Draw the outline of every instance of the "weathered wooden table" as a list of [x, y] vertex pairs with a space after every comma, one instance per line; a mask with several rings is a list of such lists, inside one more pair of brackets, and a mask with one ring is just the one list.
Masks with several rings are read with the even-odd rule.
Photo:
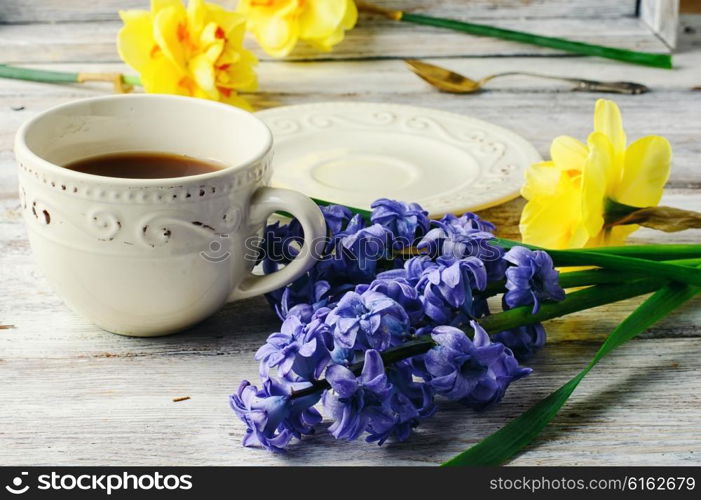
[[[257, 378], [253, 352], [279, 324], [261, 297], [228, 306], [195, 329], [170, 337], [147, 339], [121, 337], [101, 331], [67, 309], [47, 284], [33, 263], [20, 215], [12, 141], [19, 124], [51, 105], [108, 92], [103, 85], [57, 86], [0, 80], [0, 322], [14, 327], [0, 329], [0, 465], [15, 465], [394, 464], [438, 464], [502, 426], [575, 374], [589, 360], [608, 331], [636, 305], [634, 300], [548, 322], [549, 344], [532, 362], [535, 374], [512, 386], [501, 406], [479, 414], [444, 402], [438, 415], [421, 426], [409, 442], [383, 446], [336, 442], [323, 432], [294, 445], [284, 457], [239, 446], [244, 428], [228, 408], [227, 397], [242, 378]], [[463, 97], [437, 93], [407, 71], [399, 57], [442, 57], [437, 62], [472, 76], [522, 69], [589, 78], [638, 80], [654, 88], [648, 95], [618, 97], [630, 139], [651, 133], [668, 136], [674, 148], [673, 172], [662, 203], [701, 211], [701, 93], [689, 89], [701, 83], [701, 48], [698, 17], [682, 17], [682, 34], [673, 72], [569, 56], [526, 46], [380, 21], [364, 21], [333, 54], [315, 62], [262, 61], [259, 68], [261, 91], [253, 98], [257, 107], [332, 100], [410, 103], [465, 113], [512, 129], [532, 141], [546, 158], [550, 140], [561, 133], [584, 138], [590, 129], [595, 95], [570, 91], [560, 84], [517, 77], [495, 81], [484, 94]], [[588, 377], [551, 426], [513, 464], [573, 465], [698, 464], [701, 459], [701, 301], [695, 301], [605, 360]], [[146, 0], [83, 2], [48, 0], [2, 0], [0, 14], [0, 44], [0, 62], [30, 63], [40, 67], [89, 71], [123, 71], [114, 47], [117, 6], [146, 5]], [[474, 2], [446, 1], [431, 3], [433, 12], [478, 18], [533, 31], [591, 39], [587, 25], [603, 26], [601, 43], [664, 51], [658, 38], [643, 35], [634, 11], [635, 2], [561, 1], [482, 0]], [[498, 224], [502, 235], [513, 238], [522, 201], [517, 200], [482, 214]], [[699, 242], [699, 230], [667, 235], [641, 229], [631, 242]], [[320, 57], [303, 50], [297, 58]]]

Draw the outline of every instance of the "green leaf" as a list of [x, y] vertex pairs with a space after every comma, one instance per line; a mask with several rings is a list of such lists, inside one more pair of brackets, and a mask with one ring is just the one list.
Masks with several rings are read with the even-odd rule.
[[[540, 322], [583, 310], [649, 293], [657, 289], [661, 286], [658, 280], [644, 279], [638, 279], [630, 281], [592, 286], [575, 292], [568, 293], [563, 301], [542, 304], [537, 314], [532, 314], [532, 306], [525, 306], [519, 307], [484, 317], [477, 320], [489, 334], [494, 334], [524, 325]], [[394, 362], [414, 356], [425, 353], [435, 345], [434, 341], [428, 336], [423, 336], [382, 352], [381, 356], [386, 366]], [[328, 388], [330, 384], [324, 379], [313, 381], [311, 386], [292, 393], [292, 398], [303, 397]], [[349, 367], [354, 373], [359, 374], [363, 366], [362, 361]]]
[[365, 220], [370, 221], [371, 211], [367, 210], [340, 204], [338, 203], [328, 201], [315, 198], [311, 198], [316, 204], [322, 206], [337, 205], [344, 206], [351, 211], [351, 213], [362, 216]]
[[626, 62], [668, 69], [672, 69], [672, 57], [668, 54], [656, 54], [591, 44], [553, 37], [495, 27], [483, 24], [471, 23], [457, 20], [433, 17], [409, 12], [403, 12], [400, 21], [454, 30], [476, 35], [494, 37], [524, 43], [547, 47], [575, 53], [618, 60]]
[[[701, 258], [701, 245], [682, 244], [676, 245], [638, 245], [614, 247], [601, 247], [584, 249], [552, 250], [511, 240], [500, 238], [494, 238], [495, 243], [507, 249], [516, 246], [522, 246], [535, 250], [543, 250], [549, 253], [556, 252], [560, 253], [562, 260], [578, 259], [583, 260], [592, 254], [608, 254], [623, 257], [627, 257], [657, 261], [686, 258]], [[311, 198], [317, 205], [326, 206], [334, 204], [344, 206], [354, 214], [361, 215], [366, 221], [370, 221], [371, 211], [315, 198]], [[598, 265], [596, 264], [573, 264], [577, 265]], [[624, 272], [630, 269], [619, 269]], [[635, 273], [635, 268], [629, 270]], [[283, 215], [289, 216], [289, 214], [283, 213]], [[568, 255], [575, 255], [569, 258]], [[599, 267], [608, 267], [602, 265]]]
[[[574, 252], [586, 254], [595, 253], [603, 253], [616, 255], [626, 257], [632, 257], [657, 261], [662, 260], [689, 258], [696, 258], [701, 257], [701, 245], [695, 244], [653, 244], [651, 245], [633, 245], [589, 248], [566, 250], [568, 252]], [[550, 252], [549, 249], [502, 238], [495, 238], [496, 244], [505, 248], [511, 248], [515, 246], [523, 246], [535, 250], [542, 250]]]
[[[603, 251], [607, 247], [598, 248], [594, 250], [582, 250], [576, 249], [562, 250], [546, 249], [531, 245], [521, 245], [528, 248], [546, 251], [552, 258], [555, 265], [560, 267], [575, 266], [595, 266], [618, 271], [632, 272], [649, 276], [655, 276], [665, 280], [677, 281], [696, 286], [701, 286], [701, 269], [690, 269], [683, 265], [667, 262], [651, 261], [643, 258], [620, 255]], [[508, 248], [522, 244], [508, 240], [494, 238], [496, 244]], [[691, 253], [695, 257], [699, 257], [699, 254]]]
[[681, 265], [630, 257], [625, 257], [616, 255], [592, 252], [584, 253], [568, 250], [547, 250], [556, 266], [596, 266], [613, 270], [633, 272], [643, 274], [649, 277], [654, 276], [667, 280], [676, 281], [696, 286], [701, 286], [701, 269], [691, 268]]
[[[641, 273], [621, 272], [608, 269], [597, 269], [599, 268], [577, 271], [561, 272], [559, 276], [559, 282], [561, 287], [565, 289], [586, 286], [602, 284], [618, 284], [627, 283], [645, 277]], [[682, 259], [667, 261], [664, 262], [697, 267], [696, 266], [701, 265], [701, 258], [695, 259]]]
[[582, 371], [564, 385], [507, 425], [462, 453], [445, 462], [443, 466], [477, 466], [496, 465], [506, 462], [531, 442], [548, 424], [568, 399], [584, 377], [605, 355], [642, 332], [700, 292], [701, 288], [677, 283], [670, 283], [657, 291], [615, 328], [590, 362]]
[[493, 334], [520, 326], [538, 323], [557, 317], [615, 302], [650, 293], [660, 288], [662, 284], [658, 280], [649, 278], [614, 284], [603, 284], [568, 293], [563, 301], [557, 302], [544, 302], [536, 314], [532, 314], [532, 306], [523, 306], [483, 317], [478, 320], [480, 324], [488, 333]]

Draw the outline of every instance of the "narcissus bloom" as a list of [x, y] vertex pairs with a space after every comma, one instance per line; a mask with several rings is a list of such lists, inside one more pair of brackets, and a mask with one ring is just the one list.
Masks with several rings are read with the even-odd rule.
[[633, 207], [649, 207], [658, 205], [670, 172], [671, 146], [665, 138], [657, 136], [644, 137], [627, 146], [620, 110], [614, 102], [601, 99], [596, 102], [594, 117], [594, 131], [589, 135], [587, 145], [567, 136], [556, 137], [551, 146], [551, 161], [534, 164], [527, 171], [522, 194], [528, 201], [521, 215], [520, 230], [524, 242], [551, 248], [573, 248], [622, 244], [627, 236], [639, 227], [634, 225], [614, 225], [607, 215], [608, 200]]
[[353, 0], [240, 0], [237, 10], [248, 18], [248, 30], [253, 33], [261, 47], [269, 54], [275, 57], [284, 57], [292, 51], [298, 40], [304, 41], [321, 50], [328, 51], [335, 45], [343, 40], [346, 31], [353, 28], [357, 20], [357, 10]]
[[200, 0], [189, 0], [187, 8], [178, 0], [152, 0], [150, 11], [140, 10], [119, 11], [124, 24], [118, 35], [118, 50], [122, 59], [140, 74], [141, 81], [146, 92], [183, 95], [219, 101], [249, 109], [247, 101], [237, 95], [237, 91], [250, 91], [256, 89], [257, 81], [253, 67], [257, 62], [256, 56], [242, 47], [246, 19], [240, 14]]

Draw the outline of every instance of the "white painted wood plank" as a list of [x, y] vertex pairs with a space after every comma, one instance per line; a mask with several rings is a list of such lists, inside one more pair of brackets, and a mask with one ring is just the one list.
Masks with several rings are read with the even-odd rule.
[[[247, 349], [252, 350], [280, 324], [263, 298], [228, 306], [206, 322], [180, 335], [154, 339], [132, 339], [105, 334], [85, 320], [68, 310], [54, 293], [33, 262], [23, 223], [15, 186], [14, 169], [5, 167], [0, 170], [0, 287], [0, 324], [16, 325], [16, 329], [0, 332], [0, 358], [69, 358], [77, 355], [90, 357], [137, 356], [157, 357], [179, 352], [207, 355], [240, 352], [240, 339], [249, 335], [253, 339]], [[573, 340], [582, 341], [598, 340], [629, 313], [640, 300], [636, 299], [580, 313], [575, 316], [551, 321], [560, 333], [552, 339], [554, 343]], [[660, 324], [648, 336], [660, 337], [701, 336], [701, 296], [681, 314]], [[481, 212], [482, 216], [498, 225], [500, 236], [518, 239], [517, 224], [523, 201], [516, 201]], [[643, 229], [630, 238], [632, 244], [660, 242], [679, 243], [698, 243], [701, 239], [701, 229], [669, 234]], [[701, 198], [696, 190], [668, 190], [661, 203], [701, 212]]]
[[[701, 154], [701, 122], [697, 118], [701, 112], [701, 98], [689, 88], [698, 82], [698, 68], [701, 63], [701, 51], [675, 55], [679, 69], [671, 71], [625, 65], [593, 59], [555, 58], [436, 59], [432, 61], [476, 78], [500, 71], [528, 70], [535, 68], [542, 73], [610, 80], [629, 79], [650, 85], [654, 92], [638, 96], [624, 96], [570, 92], [568, 85], [523, 77], [513, 77], [496, 80], [481, 94], [462, 96], [439, 93], [407, 70], [401, 61], [363, 61], [296, 63], [262, 63], [259, 68], [260, 92], [251, 99], [261, 109], [278, 105], [335, 100], [393, 102], [432, 107], [471, 115], [512, 129], [532, 142], [544, 157], [548, 157], [549, 144], [554, 137], [565, 133], [583, 140], [591, 130], [594, 101], [600, 97], [614, 98], [622, 108], [628, 137], [632, 139], [651, 134], [665, 135], [671, 141], [674, 152], [671, 186], [701, 186], [701, 171], [698, 167], [698, 158]], [[0, 151], [10, 151], [14, 134], [21, 122], [50, 106], [76, 98], [103, 94], [110, 91], [108, 86], [98, 84], [63, 86], [0, 79]], [[48, 65], [57, 69], [76, 70], [82, 67], [88, 70], [125, 71], [125, 66], [118, 64], [96, 65]], [[22, 112], [11, 110], [23, 106]]]
[[[375, 0], [374, 3], [385, 7], [438, 16], [469, 19], [520, 18], [599, 18], [630, 17], [636, 15], [636, 0], [619, 0], [615, 2], [608, 0], [588, 0], [584, 2], [573, 2], [569, 0], [471, 0], [467, 2], [463, 0], [433, 0], [429, 2], [417, 0], [412, 1], [400, 0]], [[102, 0], [88, 4], [82, 0], [4, 0], [0, 5], [0, 22], [15, 23], [116, 20], [118, 10], [148, 8], [149, 4], [148, 0]], [[209, 0], [229, 8], [234, 8], [238, 0]]]
[[[0, 372], [5, 389], [0, 412], [1, 465], [376, 465], [433, 465], [451, 457], [508, 422], [576, 373], [594, 353], [595, 344], [568, 343], [549, 346], [531, 364], [535, 374], [514, 384], [501, 405], [480, 414], [449, 403], [441, 403], [439, 414], [423, 424], [409, 441], [380, 447], [360, 441], [352, 443], [337, 442], [323, 431], [292, 445], [288, 454], [281, 456], [240, 447], [244, 428], [228, 408], [227, 398], [242, 377], [254, 377], [257, 371], [248, 342], [257, 341], [250, 337], [239, 338], [243, 353], [208, 356], [173, 352], [166, 357], [114, 356], [51, 359], [2, 357]], [[513, 465], [697, 465], [701, 441], [701, 398], [701, 363], [698, 356], [701, 339], [634, 340], [596, 368], [555, 421], [529, 449], [514, 460]], [[171, 398], [190, 396], [188, 401], [174, 403]]]
[[[599, 342], [641, 299], [615, 304], [548, 322], [549, 345], [532, 363], [536, 374], [514, 385], [503, 404], [488, 412], [476, 413], [448, 404], [407, 443], [378, 447], [363, 443], [341, 444], [322, 434], [295, 445], [285, 457], [239, 447], [243, 427], [227, 407], [226, 397], [243, 377], [255, 379], [257, 371], [252, 353], [279, 323], [261, 297], [228, 306], [201, 325], [179, 335], [155, 339], [132, 339], [104, 333], [66, 309], [34, 265], [20, 216], [11, 141], [18, 124], [47, 107], [72, 99], [106, 92], [102, 86], [56, 86], [0, 80], [0, 324], [14, 324], [14, 329], [0, 330], [0, 375], [3, 385], [0, 413], [0, 465], [49, 465], [362, 464], [438, 464], [506, 423], [575, 374], [592, 356]], [[533, 446], [512, 463], [519, 465], [696, 465], [701, 447], [701, 360], [701, 299], [697, 299], [615, 354], [592, 372], [570, 404]], [[262, 92], [254, 98], [259, 107], [334, 99], [410, 103], [467, 113], [507, 126], [528, 137], [544, 155], [553, 136], [566, 133], [582, 138], [590, 129], [594, 95], [565, 92], [549, 83], [517, 78], [494, 82], [494, 91], [466, 98], [435, 93], [394, 61], [366, 62], [270, 63], [261, 64]], [[675, 151], [673, 178], [662, 203], [701, 211], [699, 164], [699, 97], [687, 88], [698, 80], [699, 51], [678, 56], [679, 71], [668, 72], [588, 59], [557, 58], [449, 59], [442, 63], [471, 75], [533, 67], [546, 72], [582, 72], [582, 77], [638, 80], [653, 86], [656, 92], [638, 97], [619, 97], [629, 138], [655, 132], [669, 136]], [[503, 236], [514, 237], [522, 199], [482, 213], [499, 225]], [[701, 231], [666, 234], [641, 229], [631, 242], [699, 242]], [[191, 396], [189, 400], [173, 404], [172, 397]], [[89, 66], [119, 69], [122, 65]]]
[[679, 0], [641, 0], [639, 9], [641, 18], [666, 44], [672, 48], [676, 47], [676, 43], [679, 20]]
[[701, 13], [694, 14], [680, 14], [680, 24], [678, 32], [677, 50], [680, 52], [686, 52], [693, 51], [694, 48], [701, 46]]
[[[12, 255], [3, 260], [3, 278], [12, 278], [14, 282], [3, 286], [2, 293], [12, 293], [13, 302], [4, 306], [0, 313], [0, 324], [14, 325], [15, 329], [3, 330], [0, 339], [0, 359], [63, 359], [74, 358], [143, 357], [155, 358], [177, 354], [209, 356], [240, 353], [243, 349], [253, 353], [269, 335], [279, 328], [279, 321], [263, 298], [227, 306], [206, 322], [178, 335], [153, 339], [124, 338], [102, 331], [68, 309], [49, 287], [24, 247], [22, 255]], [[549, 344], [601, 341], [609, 331], [640, 303], [642, 299], [632, 299], [625, 302], [603, 306], [595, 311], [587, 311], [548, 322], [550, 334]], [[646, 338], [701, 337], [701, 299], [696, 299], [677, 315], [664, 321], [646, 334]]]
[[[486, 37], [478, 37], [442, 29], [393, 22], [388, 20], [369, 18], [362, 21], [333, 52], [321, 53], [303, 44], [299, 45], [289, 59], [336, 59], [386, 57], [420, 57], [557, 55], [562, 53], [555, 50]], [[116, 34], [122, 23], [113, 21], [75, 23], [0, 25], [0, 63], [63, 62], [110, 62], [119, 60], [115, 46]], [[500, 19], [494, 19], [493, 24], [500, 27], [616, 47], [652, 52], [669, 52], [668, 47], [650, 32], [649, 28], [639, 18], [604, 18], [593, 21], [586, 19]], [[263, 59], [269, 59], [250, 38], [246, 44]]]
[[[687, 90], [697, 85], [701, 77], [701, 51], [688, 50], [673, 56], [675, 70], [665, 70], [596, 58], [561, 57], [429, 58], [424, 60], [462, 73], [476, 79], [498, 72], [511, 71], [535, 71], [546, 74], [602, 80], [628, 80], [643, 83], [653, 90]], [[261, 61], [257, 68], [261, 92], [300, 94], [298, 93], [346, 93], [354, 91], [361, 93], [430, 93], [431, 87], [413, 75], [401, 61], [380, 59], [364, 61]], [[112, 89], [109, 84], [86, 83], [80, 86], [50, 85], [26, 82], [19, 80], [0, 79], [0, 96], [79, 96], [81, 89], [85, 89], [85, 95], [93, 95]], [[486, 90], [545, 92], [563, 92], [571, 87], [566, 83], [520, 76], [495, 79], [486, 86]], [[65, 62], [25, 64], [19, 66], [62, 71], [119, 72], [134, 74], [133, 70], [120, 62], [106, 63]], [[464, 95], [462, 99], [477, 100], [481, 93], [470, 96]], [[616, 98], [615, 94], [582, 94], [592, 96], [609, 96]], [[691, 34], [682, 39], [694, 38]]]
[[[549, 157], [549, 147], [553, 138], [565, 134], [585, 140], [592, 128], [591, 124], [595, 95], [543, 92], [498, 92], [486, 93], [478, 97], [458, 97], [444, 94], [408, 93], [366, 93], [358, 90], [346, 93], [322, 93], [307, 94], [273, 93], [259, 94], [252, 100], [260, 109], [279, 105], [326, 101], [373, 101], [417, 105], [465, 114], [509, 128], [532, 142], [544, 157]], [[700, 106], [695, 101], [685, 100], [691, 91], [659, 93], [648, 98], [640, 97], [615, 97], [623, 111], [628, 137], [632, 139], [652, 134], [663, 135], [670, 140], [674, 153], [670, 187], [697, 187], [701, 182], [701, 173], [698, 162], [701, 146], [698, 140], [701, 124], [697, 118]], [[5, 114], [0, 122], [0, 150], [10, 151], [16, 129], [24, 120], [53, 105], [73, 99], [67, 96], [58, 100], [54, 98], [12, 98], [0, 97], [0, 110], [23, 105], [25, 110]]]
[[[278, 323], [261, 298], [227, 306], [205, 323], [179, 335], [155, 339], [126, 338], [102, 332], [66, 309], [51, 291], [31, 261], [15, 200], [2, 193], [0, 296], [13, 298], [0, 304], [0, 323], [16, 325], [14, 329], [0, 331], [0, 373], [5, 389], [0, 410], [0, 441], [3, 445], [2, 464], [200, 465], [211, 464], [437, 464], [503, 425], [574, 374], [594, 352], [596, 343], [640, 301], [630, 301], [548, 322], [549, 346], [532, 364], [537, 374], [515, 385], [504, 403], [490, 412], [475, 413], [451, 404], [443, 404], [441, 414], [425, 424], [410, 442], [380, 448], [362, 443], [341, 444], [322, 434], [293, 447], [287, 456], [280, 457], [238, 446], [244, 429], [226, 407], [226, 396], [243, 377], [254, 378], [257, 372], [252, 353]], [[699, 299], [646, 334], [666, 339], [635, 341], [596, 371], [549, 431], [513, 464], [600, 464], [603, 459], [609, 464], [692, 464], [700, 444], [698, 402], [701, 340], [699, 336]], [[0, 178], [2, 187], [11, 182], [7, 169]], [[172, 397], [191, 396], [191, 400], [173, 404]], [[675, 407], [674, 413], [660, 412], [659, 407]]]

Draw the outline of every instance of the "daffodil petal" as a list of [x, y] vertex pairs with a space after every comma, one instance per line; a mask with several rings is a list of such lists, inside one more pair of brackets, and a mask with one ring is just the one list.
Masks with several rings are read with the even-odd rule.
[[[184, 95], [226, 102], [250, 109], [250, 105], [235, 94], [238, 90], [254, 90], [258, 81], [252, 67], [258, 62], [254, 55], [241, 46], [247, 21], [240, 13], [232, 12], [201, 0], [190, 0], [186, 9], [180, 0], [152, 0], [151, 11], [124, 11], [120, 13], [124, 24], [118, 37], [118, 49], [123, 60], [139, 71], [144, 88], [148, 92]], [[279, 0], [292, 12], [300, 5], [299, 0]]]
[[141, 73], [141, 81], [145, 91], [149, 93], [156, 93], [182, 95], [190, 95], [187, 91], [178, 84], [186, 74], [181, 71], [174, 64], [161, 54], [153, 58], [149, 64]]
[[257, 87], [257, 76], [253, 68], [258, 59], [252, 53], [245, 51], [240, 54], [239, 61], [233, 64], [225, 71], [219, 73], [226, 76], [228, 80], [224, 86], [242, 91], [254, 91]]
[[561, 248], [582, 247], [587, 240], [588, 236], [581, 222], [581, 190], [566, 177], [561, 177], [556, 194], [552, 197], [529, 201], [523, 209], [519, 226], [523, 243], [535, 244], [554, 249]]
[[130, 10], [126, 11], [120, 11], [119, 14], [124, 23], [117, 36], [117, 47], [120, 57], [130, 66], [140, 73], [150, 62], [151, 58], [151, 54], [155, 45], [155, 41], [152, 35], [152, 20], [151, 15], [148, 11], [136, 10]]
[[225, 30], [228, 43], [229, 43], [235, 46], [241, 46], [243, 42], [246, 31], [246, 22], [245, 17], [235, 13], [238, 19], [236, 22], [230, 23], [228, 29], [222, 26]]
[[203, 27], [199, 36], [199, 42], [203, 45], [207, 45], [212, 43], [217, 40], [217, 32], [219, 28], [215, 22], [209, 22]]
[[[298, 40], [302, 40], [322, 50], [329, 50], [344, 38], [345, 30], [353, 28], [357, 20], [357, 9], [353, 0], [272, 0], [264, 2], [251, 0], [239, 0], [237, 11], [246, 17], [248, 29], [254, 34], [258, 42], [267, 53], [277, 57], [283, 57], [292, 51]], [[236, 35], [239, 36], [240, 30], [236, 29]]]
[[252, 107], [248, 101], [240, 96], [233, 93], [228, 96], [222, 96], [221, 102], [239, 107], [240, 108], [250, 111], [252, 111]]
[[554, 139], [551, 145], [550, 152], [552, 161], [563, 168], [568, 170], [572, 169], [581, 170], [588, 155], [587, 146], [581, 142], [569, 136], [559, 136]]
[[604, 224], [604, 206], [606, 198], [607, 180], [607, 173], [612, 167], [613, 155], [609, 139], [602, 132], [593, 132], [588, 139], [589, 153], [582, 172], [582, 221], [591, 238], [595, 236], [601, 231]]
[[[605, 171], [605, 190], [606, 196], [611, 197], [612, 193], [620, 183], [623, 173], [623, 156], [618, 154], [610, 141], [610, 137], [594, 131], [589, 137], [595, 137], [595, 141], [598, 147], [604, 148], [609, 159]], [[591, 142], [588, 146], [589, 155], [591, 153]]]
[[320, 50], [328, 52], [333, 49], [332, 48], [343, 40], [345, 36], [345, 32], [343, 28], [339, 26], [336, 31], [332, 34], [326, 37], [320, 38], [308, 38], [304, 40], [309, 43], [316, 48]]
[[528, 200], [535, 199], [541, 196], [551, 196], [555, 194], [557, 189], [561, 171], [554, 165], [554, 162], [539, 162], [528, 167], [525, 174], [525, 182], [521, 190], [521, 195]]
[[224, 31], [230, 39], [232, 30], [240, 29], [245, 32], [246, 19], [241, 13], [229, 11], [216, 4], [207, 3], [206, 8], [207, 12], [206, 21], [210, 22], [213, 21], [217, 23]]
[[154, 19], [154, 38], [166, 57], [170, 59], [174, 64], [184, 69], [186, 66], [186, 57], [184, 44], [189, 36], [187, 29], [185, 11], [183, 5], [179, 3], [178, 7], [169, 6], [158, 11]]
[[294, 47], [299, 37], [298, 24], [284, 17], [275, 15], [268, 19], [257, 28], [256, 37], [261, 46], [266, 52], [275, 57], [283, 57], [289, 54]]
[[619, 108], [613, 101], [597, 100], [594, 116], [594, 132], [589, 136], [586, 146], [569, 137], [557, 137], [551, 147], [552, 161], [532, 165], [527, 171], [522, 193], [528, 201], [522, 213], [520, 228], [524, 242], [555, 248], [595, 247], [606, 245], [622, 245], [630, 234], [638, 229], [638, 225], [606, 226], [606, 200], [611, 199], [627, 205], [642, 207], [657, 205], [662, 195], [664, 185], [670, 175], [671, 147], [666, 139], [656, 136], [646, 137], [635, 142], [626, 149], [626, 139]]
[[626, 145], [626, 135], [623, 127], [621, 114], [619, 108], [615, 102], [599, 98], [596, 102], [594, 116], [594, 131], [602, 133], [608, 137], [616, 153], [621, 154], [625, 151]]
[[229, 65], [234, 64], [240, 61], [242, 57], [242, 52], [249, 52], [244, 49], [240, 51], [235, 50], [225, 45], [224, 49], [221, 54], [218, 61], [218, 65]]
[[343, 20], [342, 25], [344, 29], [349, 30], [355, 27], [357, 21], [358, 13], [356, 3], [352, 0], [347, 0], [347, 7], [345, 15]]
[[208, 12], [204, 0], [189, 0], [187, 6], [186, 11], [188, 27], [195, 37], [199, 37], [199, 35], [204, 28], [207, 22], [207, 16]]
[[626, 225], [624, 226], [614, 226], [609, 230], [604, 233], [604, 242], [601, 246], [620, 246], [624, 244], [629, 235], [641, 227], [638, 225]]
[[151, 0], [151, 12], [155, 14], [159, 11], [170, 7], [181, 8], [183, 7], [181, 0]]
[[619, 188], [611, 195], [615, 200], [624, 204], [639, 207], [656, 206], [659, 202], [663, 193], [663, 188], [670, 175], [671, 155], [671, 146], [668, 140], [659, 136], [649, 136], [637, 140], [630, 145], [626, 151], [622, 180]]
[[128, 24], [141, 21], [151, 22], [151, 15], [150, 11], [133, 9], [131, 10], [122, 10], [118, 11], [118, 15], [124, 24]]
[[329, 37], [342, 25], [346, 13], [348, 0], [307, 0], [305, 7], [299, 18], [299, 34], [301, 39], [319, 39]]
[[219, 92], [216, 87], [216, 78], [214, 69], [211, 58], [206, 55], [208, 54], [200, 54], [192, 59], [189, 64], [189, 69], [198, 87], [206, 94], [209, 99], [218, 99]]

